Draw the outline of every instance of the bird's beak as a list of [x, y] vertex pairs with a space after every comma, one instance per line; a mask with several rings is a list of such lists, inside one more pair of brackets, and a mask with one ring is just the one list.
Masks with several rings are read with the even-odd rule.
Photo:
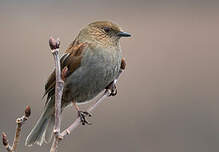
[[126, 32], [122, 32], [122, 31], [118, 33], [117, 36], [122, 37], [130, 37], [132, 36], [128, 33]]

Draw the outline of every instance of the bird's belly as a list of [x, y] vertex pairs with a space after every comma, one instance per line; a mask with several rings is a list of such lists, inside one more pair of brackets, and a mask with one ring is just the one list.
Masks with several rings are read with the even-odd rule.
[[74, 101], [78, 103], [81, 103], [90, 100], [100, 93], [101, 91], [105, 89], [106, 86], [116, 78], [119, 72], [121, 62], [118, 62], [114, 64], [100, 64], [102, 65], [97, 64], [81, 67], [78, 69], [66, 80], [64, 90], [64, 95], [62, 95], [66, 98], [65, 100], [69, 102]]

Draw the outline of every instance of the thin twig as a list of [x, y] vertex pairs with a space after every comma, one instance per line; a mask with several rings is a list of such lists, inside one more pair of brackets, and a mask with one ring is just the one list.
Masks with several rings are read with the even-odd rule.
[[25, 110], [25, 115], [19, 118], [18, 117], [16, 121], [17, 125], [16, 132], [14, 138], [12, 146], [9, 145], [9, 143], [6, 133], [3, 132], [2, 135], [2, 140], [3, 144], [8, 152], [15, 152], [16, 149], [19, 142], [19, 139], [21, 131], [22, 126], [26, 120], [28, 120], [29, 117], [31, 113], [31, 110], [29, 106], [27, 106]]
[[[60, 137], [63, 137], [58, 139], [60, 140], [58, 142], [62, 140], [66, 135], [68, 135], [74, 130], [81, 124], [81, 121], [79, 117], [71, 124], [71, 125], [60, 134]], [[87, 112], [92, 112], [102, 101], [103, 103], [103, 101], [106, 97], [110, 96], [111, 92], [111, 90], [107, 89], [97, 100], [95, 104], [88, 109]], [[58, 145], [57, 141], [54, 140], [52, 144], [52, 148], [53, 146], [54, 148], [57, 143]]]
[[50, 152], [55, 152], [58, 147], [58, 143], [60, 136], [61, 118], [61, 102], [63, 90], [64, 82], [61, 77], [61, 68], [60, 64], [59, 51], [60, 41], [59, 39], [55, 40], [54, 38], [50, 37], [49, 42], [49, 46], [50, 44], [51, 51], [53, 55], [55, 63], [56, 75], [56, 79], [55, 96], [55, 118], [54, 135], [55, 137], [53, 142], [54, 142], [50, 150]]

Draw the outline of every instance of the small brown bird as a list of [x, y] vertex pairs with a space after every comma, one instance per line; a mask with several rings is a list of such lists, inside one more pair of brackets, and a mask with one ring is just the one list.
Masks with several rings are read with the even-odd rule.
[[[92, 99], [96, 96], [102, 91], [114, 80], [115, 80], [119, 73], [121, 65], [124, 65], [119, 40], [122, 37], [130, 37], [131, 35], [125, 32], [123, 32], [119, 26], [111, 22], [107, 21], [98, 21], [93, 23], [92, 23], [82, 29], [74, 41], [70, 45], [60, 60], [62, 69], [66, 67], [68, 68], [64, 84], [64, 87], [62, 99], [62, 110], [67, 106], [72, 103], [78, 111], [78, 114], [81, 119], [82, 124], [88, 123], [85, 118], [85, 116], [89, 116], [90, 114], [86, 112], [80, 111], [77, 104], [84, 103]], [[52, 133], [54, 126], [55, 119], [54, 115], [55, 93], [55, 70], [50, 76], [45, 86], [45, 95], [47, 95], [47, 99], [44, 110], [36, 124], [28, 136], [26, 140], [26, 145], [30, 146], [35, 143], [42, 145], [43, 142], [50, 142], [52, 137]]]

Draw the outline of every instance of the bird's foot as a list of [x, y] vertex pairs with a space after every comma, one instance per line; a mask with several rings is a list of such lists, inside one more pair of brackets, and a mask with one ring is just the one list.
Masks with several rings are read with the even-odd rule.
[[107, 90], [108, 88], [111, 92], [109, 96], [115, 96], [117, 93], [117, 88], [115, 83], [114, 82], [114, 81], [110, 83], [106, 88]]
[[91, 123], [89, 123], [86, 119], [87, 115], [89, 117], [93, 116], [88, 112], [86, 111], [78, 111], [78, 115], [81, 121], [82, 125], [89, 124], [87, 125], [91, 125]]
[[116, 85], [113, 85], [113, 89], [112, 87], [110, 96], [114, 96], [117, 95], [117, 90]]

